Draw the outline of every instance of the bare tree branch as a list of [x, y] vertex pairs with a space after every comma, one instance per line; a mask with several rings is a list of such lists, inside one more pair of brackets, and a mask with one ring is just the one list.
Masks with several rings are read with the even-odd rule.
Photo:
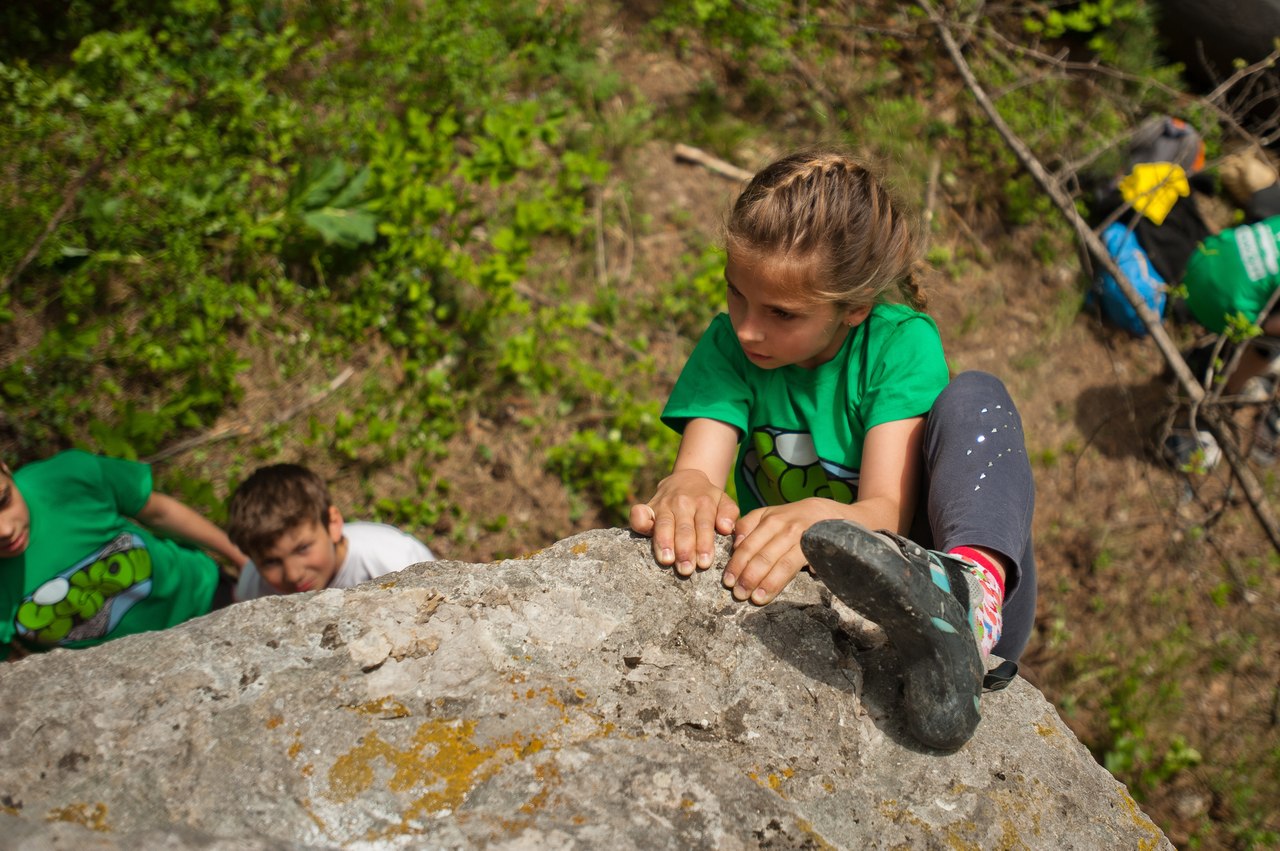
[[1239, 69], [1229, 77], [1221, 82], [1214, 90], [1207, 95], [1206, 99], [1212, 102], [1218, 102], [1240, 81], [1255, 77], [1262, 72], [1275, 66], [1277, 60], [1280, 56], [1280, 50], [1273, 50], [1268, 56], [1248, 66]]

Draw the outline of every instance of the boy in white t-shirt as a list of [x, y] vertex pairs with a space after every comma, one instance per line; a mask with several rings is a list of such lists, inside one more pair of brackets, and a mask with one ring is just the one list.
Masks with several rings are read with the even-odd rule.
[[339, 510], [331, 501], [326, 483], [317, 474], [298, 464], [278, 464], [259, 468], [238, 487], [229, 500], [227, 534], [251, 559], [241, 572], [234, 598], [240, 601], [271, 595], [348, 587], [435, 558], [424, 543], [392, 526], [368, 522], [345, 523]]

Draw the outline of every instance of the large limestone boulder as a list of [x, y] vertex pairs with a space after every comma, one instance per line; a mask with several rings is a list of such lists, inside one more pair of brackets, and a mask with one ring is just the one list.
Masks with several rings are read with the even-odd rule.
[[88, 651], [58, 651], [0, 667], [0, 834], [7, 848], [726, 848], [1170, 848], [1168, 841], [1119, 783], [1095, 763], [1040, 694], [1023, 680], [984, 698], [984, 719], [972, 740], [953, 755], [930, 752], [912, 743], [898, 717], [895, 661], [890, 647], [860, 649], [866, 630], [847, 631], [820, 584], [802, 575], [779, 601], [763, 609], [735, 603], [712, 570], [685, 581], [653, 564], [645, 541], [620, 530], [585, 532], [528, 558], [487, 565], [434, 562], [364, 586], [240, 604], [167, 632], [130, 637]]

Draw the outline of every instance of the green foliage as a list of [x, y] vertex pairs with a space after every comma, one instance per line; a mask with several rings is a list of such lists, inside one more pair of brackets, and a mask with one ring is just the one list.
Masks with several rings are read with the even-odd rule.
[[374, 506], [378, 521], [404, 528], [430, 528], [440, 521], [446, 510], [441, 503], [418, 496], [411, 497], [391, 498], [384, 497], [377, 500]]
[[[83, 178], [78, 216], [65, 221], [0, 306], [0, 317], [11, 323], [17, 310], [41, 316], [38, 336], [0, 372], [13, 462], [73, 444], [122, 457], [144, 457], [235, 409], [248, 350], [261, 347], [290, 369], [314, 359], [346, 359], [372, 343], [392, 352], [404, 377], [394, 387], [368, 383], [334, 417], [312, 417], [303, 441], [337, 463], [374, 470], [410, 457], [429, 467], [468, 412], [514, 392], [608, 405], [612, 426], [599, 440], [583, 429], [547, 461], [585, 495], [615, 513], [628, 500], [632, 476], [671, 460], [671, 439], [658, 422], [652, 398], [639, 403], [575, 347], [574, 337], [613, 305], [568, 299], [535, 310], [522, 290], [536, 244], [559, 241], [573, 251], [593, 223], [592, 201], [610, 175], [599, 144], [618, 144], [620, 130], [601, 123], [602, 104], [621, 90], [616, 74], [600, 72], [593, 47], [579, 39], [573, 7], [548, 16], [536, 2], [379, 4], [382, 14], [357, 18], [344, 2], [302, 6], [191, 2], [151, 5], [127, 20], [96, 16], [97, 30], [74, 4], [45, 42], [50, 48], [75, 31], [62, 62], [0, 64], [1, 139], [13, 150], [13, 197], [27, 196], [22, 208], [4, 201], [0, 243], [6, 268], [34, 242], [67, 188]], [[457, 513], [439, 482], [435, 500], [387, 496], [372, 506], [378, 516], [423, 529]], [[265, 433], [252, 455], [266, 461], [284, 445], [285, 427]], [[617, 114], [629, 134], [643, 113]], [[483, 528], [506, 527], [508, 520], [488, 519]], [[23, 26], [52, 26], [26, 15]]]
[[598, 502], [614, 522], [625, 523], [631, 505], [648, 494], [638, 495], [635, 489], [637, 479], [651, 478], [654, 467], [661, 471], [669, 470], [677, 443], [672, 432], [661, 426], [658, 418], [660, 406], [657, 401], [633, 403], [620, 409], [613, 421], [605, 427], [579, 430], [566, 441], [547, 450], [548, 465], [574, 490]]
[[670, 46], [682, 58], [688, 53], [712, 59], [734, 85], [734, 100], [727, 100], [721, 75], [705, 73], [698, 90], [667, 117], [681, 140], [725, 154], [734, 151], [738, 143], [760, 133], [759, 123], [788, 112], [798, 101], [819, 122], [826, 120], [826, 105], [809, 99], [803, 71], [797, 77], [797, 69], [807, 61], [819, 60], [841, 49], [837, 31], [823, 26], [822, 12], [810, 4], [791, 0], [698, 0], [692, 3], [662, 2], [650, 22], [649, 31], [663, 46]]
[[1155, 725], [1165, 726], [1167, 719], [1176, 718], [1183, 700], [1174, 679], [1161, 674], [1183, 668], [1193, 650], [1188, 643], [1189, 629], [1181, 626], [1167, 638], [1117, 663], [1104, 666], [1095, 672], [1102, 694], [1102, 707], [1108, 720], [1106, 738], [1091, 747], [1103, 765], [1129, 787], [1138, 800], [1142, 800], [1154, 790], [1203, 760], [1202, 754], [1179, 733], [1161, 739], [1148, 731]]
[[654, 31], [688, 40], [690, 31], [698, 33], [700, 42], [724, 52], [735, 61], [742, 64], [756, 64], [764, 74], [776, 74], [786, 69], [793, 46], [811, 39], [816, 25], [811, 20], [797, 17], [795, 13], [796, 5], [786, 0], [759, 0], [747, 8], [735, 0], [695, 0], [691, 3], [666, 3], [653, 21]]
[[1229, 824], [1228, 834], [1232, 840], [1231, 847], [1246, 849], [1269, 849], [1280, 846], [1280, 832], [1275, 826], [1273, 798], [1265, 790], [1274, 784], [1276, 775], [1280, 773], [1280, 747], [1259, 745], [1260, 759], [1242, 759], [1224, 767], [1220, 777], [1212, 783], [1215, 794], [1220, 796], [1233, 816]]
[[1050, 38], [1059, 38], [1068, 32], [1091, 33], [1110, 26], [1118, 21], [1132, 20], [1139, 15], [1141, 4], [1128, 0], [1098, 0], [1098, 2], [1083, 2], [1064, 7], [1052, 7], [1038, 10], [1038, 14], [1024, 18], [1024, 26], [1028, 32], [1038, 33]]
[[548, 450], [548, 462], [567, 484], [581, 492], [585, 492], [597, 498], [613, 517], [622, 520], [630, 504], [637, 500], [631, 486], [635, 477], [646, 465], [647, 459], [643, 451], [624, 440], [621, 430], [615, 428], [603, 433], [592, 430], [579, 432], [564, 443]]
[[757, 132], [751, 123], [743, 120], [726, 100], [723, 92], [713, 79], [703, 79], [692, 93], [686, 97], [682, 109], [666, 117], [665, 123], [669, 128], [668, 132], [672, 137], [684, 139], [690, 144], [723, 154], [732, 152]]
[[[18, 62], [0, 69], [4, 85], [0, 135], [26, 167], [16, 177], [31, 204], [3, 207], [5, 260], [32, 243], [58, 203], [62, 188], [103, 163], [99, 177], [85, 185], [81, 216], [59, 229], [13, 293], [14, 303], [44, 316], [43, 335], [21, 360], [0, 372], [11, 414], [36, 424], [14, 435], [23, 453], [42, 454], [73, 439], [146, 453], [177, 428], [205, 425], [223, 405], [238, 398], [236, 376], [243, 363], [228, 343], [249, 306], [273, 295], [275, 280], [253, 265], [239, 268], [236, 246], [267, 181], [278, 173], [262, 139], [293, 135], [297, 110], [271, 92], [265, 80], [288, 65], [297, 43], [293, 28], [262, 29], [254, 19], [233, 16], [223, 38], [212, 38], [210, 9], [182, 8], [203, 16], [177, 27], [164, 9], [145, 27], [85, 35], [60, 73]], [[118, 308], [125, 304], [147, 305], [121, 322]], [[100, 419], [92, 415], [105, 404], [117, 414]], [[127, 405], [111, 401], [126, 393], [133, 398]], [[228, 279], [228, 262], [239, 272]]]
[[[15, 172], [31, 203], [4, 208], [3, 257], [10, 266], [58, 205], [60, 189], [92, 169], [90, 161], [102, 156], [101, 178], [85, 183], [81, 215], [62, 226], [3, 306], [10, 317], [16, 307], [44, 315], [41, 338], [0, 374], [21, 457], [41, 455], [72, 442], [131, 457], [148, 454], [183, 431], [204, 427], [239, 396], [240, 336], [281, 339], [284, 312], [302, 307], [334, 354], [376, 332], [415, 364], [412, 382], [425, 391], [419, 426], [446, 433], [460, 394], [509, 356], [509, 332], [528, 311], [513, 289], [524, 273], [534, 238], [578, 235], [586, 225], [588, 192], [608, 173], [585, 135], [567, 141], [560, 129], [576, 107], [556, 94], [509, 100], [505, 86], [544, 81], [536, 72], [575, 67], [579, 82], [589, 79], [583, 45], [555, 39], [573, 30], [573, 15], [542, 19], [533, 4], [440, 8], [437, 19], [392, 2], [389, 17], [341, 54], [329, 36], [330, 16], [343, 17], [342, 3], [289, 11], [279, 6], [187, 3], [159, 6], [124, 30], [88, 32], [70, 52], [65, 68], [0, 65], [4, 140], [30, 168]], [[394, 97], [378, 98], [361, 72], [377, 62]], [[412, 105], [397, 119], [397, 98], [441, 106], [431, 113]], [[333, 447], [343, 458], [358, 455], [356, 444], [340, 439]], [[442, 373], [466, 351], [466, 375]], [[296, 79], [302, 57], [314, 76]]]
[[1203, 758], [1197, 750], [1188, 746], [1182, 736], [1176, 736], [1157, 758], [1150, 742], [1145, 738], [1141, 729], [1128, 729], [1128, 725], [1112, 717], [1113, 728], [1119, 731], [1104, 759], [1104, 766], [1118, 777], [1137, 776], [1137, 784], [1131, 784], [1131, 788], [1148, 791], [1178, 775], [1182, 771], [1200, 764]]
[[681, 258], [683, 271], [662, 291], [659, 312], [686, 336], [693, 338], [700, 334], [715, 315], [726, 308], [726, 286], [724, 277], [725, 253], [720, 246], [706, 246], [699, 254], [687, 253]]
[[352, 173], [347, 164], [338, 157], [323, 163], [303, 167], [294, 180], [287, 196], [285, 215], [294, 229], [304, 230], [316, 236], [326, 245], [349, 249], [373, 243], [376, 239], [377, 217], [371, 210], [367, 191], [371, 170], [366, 166]]
[[923, 164], [926, 160], [926, 153], [934, 148], [938, 141], [950, 135], [950, 128], [929, 114], [926, 104], [911, 96], [877, 98], [871, 101], [865, 114], [860, 117], [860, 132], [867, 138], [876, 140], [884, 160], [901, 166], [912, 163]]
[[1083, 2], [1054, 6], [1038, 6], [1022, 20], [1026, 32], [1050, 39], [1083, 38], [1086, 47], [1102, 61], [1129, 70], [1151, 73], [1155, 69], [1161, 77], [1168, 73], [1161, 65], [1153, 7], [1142, 0], [1087, 0]]
[[1223, 334], [1229, 340], [1234, 343], [1242, 343], [1261, 335], [1262, 331], [1252, 317], [1247, 316], [1242, 312], [1238, 311], [1233, 315], [1227, 316]]

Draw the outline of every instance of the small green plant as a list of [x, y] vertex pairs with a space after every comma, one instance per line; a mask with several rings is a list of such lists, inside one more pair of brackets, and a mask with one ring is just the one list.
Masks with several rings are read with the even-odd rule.
[[425, 500], [419, 497], [404, 497], [400, 498], [381, 498], [374, 503], [375, 515], [380, 521], [407, 529], [430, 529], [438, 523], [447, 510], [441, 503]]
[[1104, 766], [1117, 777], [1136, 776], [1138, 782], [1130, 785], [1140, 795], [1166, 782], [1185, 770], [1200, 764], [1203, 758], [1199, 751], [1189, 746], [1182, 736], [1175, 736], [1172, 742], [1158, 755], [1144, 735], [1142, 728], [1129, 728], [1124, 723], [1113, 720], [1113, 730], [1120, 730], [1104, 760]]
[[725, 253], [719, 246], [705, 246], [699, 254], [688, 253], [683, 256], [682, 272], [662, 291], [659, 312], [666, 317], [687, 337], [696, 338], [705, 328], [715, 314], [725, 309], [726, 287], [724, 276]]
[[1148, 63], [1152, 63], [1157, 52], [1153, 38], [1133, 34], [1133, 30], [1150, 32], [1152, 11], [1147, 4], [1133, 0], [1087, 0], [1060, 7], [1045, 7], [1023, 18], [1023, 26], [1027, 32], [1056, 40], [1069, 35], [1088, 35], [1087, 47], [1107, 63], [1114, 63], [1126, 59], [1128, 55], [1139, 51]]
[[741, 64], [756, 66], [762, 73], [775, 75], [787, 67], [794, 45], [812, 38], [814, 28], [810, 21], [790, 16], [788, 0], [763, 0], [746, 12], [733, 0], [698, 0], [690, 4], [666, 4], [650, 25], [656, 33], [676, 38], [687, 38], [690, 32], [698, 32], [699, 41], [724, 51], [726, 55]]
[[286, 201], [285, 218], [292, 220], [293, 228], [315, 236], [326, 245], [349, 249], [373, 243], [377, 235], [377, 217], [368, 194], [371, 171], [367, 166], [353, 170], [344, 160], [335, 157], [323, 162], [312, 162], [302, 168], [290, 186]]
[[622, 522], [626, 517], [630, 506], [636, 499], [634, 484], [637, 475], [652, 463], [648, 454], [625, 438], [621, 429], [613, 428], [603, 433], [595, 430], [577, 432], [562, 444], [550, 448], [547, 454], [548, 464], [572, 489], [599, 502], [616, 522]]
[[1139, 4], [1131, 0], [1098, 0], [1098, 2], [1082, 2], [1066, 8], [1050, 8], [1044, 12], [1042, 17], [1028, 17], [1024, 19], [1024, 27], [1029, 32], [1041, 34], [1049, 38], [1059, 38], [1068, 32], [1087, 33], [1110, 26], [1117, 21], [1127, 20], [1136, 16]]
[[1262, 331], [1253, 318], [1245, 316], [1243, 312], [1238, 311], [1233, 315], [1227, 316], [1223, 334], [1233, 343], [1242, 343], [1261, 335]]

